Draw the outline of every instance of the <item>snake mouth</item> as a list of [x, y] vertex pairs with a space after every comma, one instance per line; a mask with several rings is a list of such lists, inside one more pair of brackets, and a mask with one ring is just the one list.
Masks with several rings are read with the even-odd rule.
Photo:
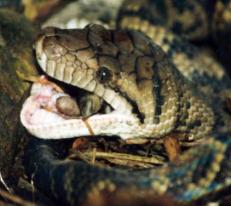
[[[54, 83], [49, 81], [43, 76], [38, 80], [40, 81], [34, 83], [31, 90], [31, 94], [25, 102], [21, 111], [20, 118], [23, 125], [31, 134], [39, 138], [48, 139], [58, 139], [71, 138], [80, 136], [105, 135], [118, 135], [125, 139], [127, 138], [127, 134], [131, 132], [138, 124], [138, 120], [128, 115], [124, 115], [119, 113], [103, 101], [95, 112], [87, 110], [83, 115], [81, 109], [75, 106], [71, 111], [68, 106], [66, 108], [65, 104], [73, 105], [73, 99]], [[63, 107], [62, 103], [66, 101], [67, 100]]]
[[30, 106], [34, 113], [38, 110], [43, 113], [47, 113], [47, 118], [43, 119], [42, 116], [38, 116], [28, 119], [29, 124], [40, 124], [40, 121], [46, 122], [53, 121], [76, 119], [85, 119], [89, 118], [97, 113], [98, 114], [102, 115], [111, 113], [115, 111], [112, 107], [101, 98], [93, 94], [91, 94], [76, 87], [75, 88], [74, 92], [77, 97], [73, 98], [68, 94], [63, 91], [58, 85], [54, 83], [49, 81], [46, 76], [41, 76], [38, 81], [34, 83], [31, 89], [31, 95], [28, 99], [30, 102]]
[[[65, 35], [59, 30], [58, 35], [55, 28], [47, 28], [37, 39], [35, 44], [35, 48], [37, 60], [41, 68], [46, 74], [55, 79], [65, 83], [70, 84], [79, 88], [90, 92], [94, 94], [104, 101], [108, 105], [119, 113], [124, 114], [132, 115], [134, 107], [128, 99], [122, 95], [117, 87], [117, 91], [107, 85], [103, 83], [98, 80], [97, 75], [95, 71], [100, 68], [98, 64], [97, 66], [98, 68], [92, 67], [92, 64], [89, 64], [90, 59], [92, 61], [96, 59], [95, 55], [89, 57], [86, 52], [77, 58], [78, 49], [75, 53], [66, 45], [59, 42], [58, 39], [61, 38], [70, 44], [67, 40]], [[89, 60], [87, 65], [86, 61]], [[72, 42], [74, 41], [72, 38]]]

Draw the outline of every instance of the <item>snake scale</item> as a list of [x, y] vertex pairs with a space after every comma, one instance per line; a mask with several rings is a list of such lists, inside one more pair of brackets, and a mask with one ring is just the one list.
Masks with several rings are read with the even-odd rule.
[[[117, 135], [126, 140], [131, 140], [139, 143], [140, 139], [160, 143], [166, 135], [173, 133], [178, 134], [180, 143], [184, 145], [196, 145], [181, 155], [178, 163], [170, 163], [162, 167], [140, 171], [130, 171], [119, 169], [103, 168], [87, 164], [79, 161], [63, 160], [63, 154], [56, 142], [49, 140], [33, 139], [27, 150], [25, 165], [28, 172], [31, 176], [36, 187], [66, 205], [75, 205], [82, 204], [90, 199], [97, 205], [94, 198], [104, 194], [108, 197], [118, 194], [126, 194], [127, 198], [161, 195], [173, 197], [180, 202], [191, 202], [211, 193], [227, 188], [231, 185], [231, 166], [229, 162], [231, 151], [231, 142], [228, 132], [228, 114], [225, 110], [224, 101], [224, 93], [230, 90], [230, 81], [222, 67], [218, 62], [205, 53], [199, 50], [180, 37], [167, 30], [162, 24], [166, 24], [174, 31], [185, 30], [189, 40], [192, 36], [198, 38], [198, 33], [202, 33], [203, 38], [208, 35], [207, 17], [205, 11], [207, 6], [206, 1], [186, 1], [183, 5], [175, 1], [127, 1], [122, 5], [118, 20], [118, 30], [109, 30], [99, 25], [89, 25], [83, 29], [65, 30], [54, 28], [46, 28], [39, 36], [35, 45], [37, 59], [43, 71], [51, 77], [88, 91], [102, 98], [111, 108], [113, 112], [106, 114], [94, 114], [88, 117], [87, 121], [92, 131], [87, 128], [82, 118], [68, 118], [54, 109], [52, 101], [65, 94], [53, 85], [34, 86], [31, 95], [24, 104], [21, 114], [21, 121], [32, 135], [45, 139], [54, 139], [67, 138], [85, 135]], [[187, 9], [193, 12], [196, 19], [193, 24], [182, 26], [180, 14], [190, 15]], [[163, 11], [169, 11], [170, 15], [176, 15], [175, 23], [164, 22], [166, 15]], [[156, 20], [148, 19], [156, 13], [164, 17]], [[44, 116], [38, 118], [42, 111]], [[49, 107], [48, 111], [43, 107]]]

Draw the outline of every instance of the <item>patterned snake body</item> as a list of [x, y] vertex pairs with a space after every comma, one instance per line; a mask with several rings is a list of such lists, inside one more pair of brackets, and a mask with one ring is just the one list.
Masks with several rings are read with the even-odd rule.
[[[218, 128], [225, 127], [227, 116], [223, 110], [223, 104], [222, 91], [230, 89], [230, 83], [222, 67], [213, 59], [161, 27], [153, 27], [149, 21], [132, 15], [142, 4], [132, 7], [123, 7], [131, 10], [119, 20], [120, 27], [139, 30], [145, 32], [149, 37], [142, 33], [130, 30], [108, 30], [98, 25], [90, 25], [83, 29], [65, 30], [54, 28], [48, 28], [39, 36], [35, 46], [38, 61], [42, 69], [51, 77], [86, 90], [100, 97], [114, 110], [108, 114], [92, 115], [86, 119], [95, 135], [117, 135], [126, 140], [130, 139], [137, 142], [141, 139], [149, 139], [161, 142], [164, 136], [173, 133], [177, 134], [182, 145], [197, 144], [202, 141], [206, 142], [188, 151], [181, 156], [178, 164], [169, 164], [161, 168], [138, 172], [129, 172], [125, 170], [101, 168], [79, 162], [67, 160], [60, 160], [56, 153], [61, 152], [48, 141], [35, 140], [28, 150], [26, 165], [37, 187], [68, 205], [75, 205], [89, 199], [92, 194], [104, 192], [108, 194], [126, 192], [128, 196], [134, 196], [134, 192], [142, 191], [156, 195], [167, 195], [175, 197], [179, 201], [192, 201], [210, 193], [225, 188], [231, 184], [230, 166], [229, 161], [231, 143], [227, 134], [217, 134]], [[30, 118], [32, 114], [36, 118], [29, 105], [34, 105], [44, 112], [41, 105], [36, 102], [42, 93], [34, 92], [24, 105], [21, 115], [22, 122], [29, 132], [36, 136], [44, 139], [67, 138], [84, 135], [92, 135], [81, 118], [62, 119], [57, 122], [42, 121], [32, 124]], [[46, 97], [52, 98], [63, 93], [54, 89]], [[156, 45], [150, 38], [155, 39]], [[162, 50], [157, 44], [162, 45]]]
[[[126, 170], [102, 168], [77, 161], [69, 160], [62, 160], [62, 156], [58, 155], [61, 151], [54, 142], [44, 141], [38, 139], [34, 140], [27, 150], [27, 157], [25, 163], [28, 173], [32, 174], [35, 185], [47, 194], [60, 201], [65, 205], [76, 205], [81, 204], [95, 196], [100, 199], [101, 194], [112, 198], [112, 200], [105, 200], [105, 204], [102, 203], [98, 205], [119, 205], [127, 199], [134, 199], [134, 204], [136, 204], [136, 198], [141, 199], [143, 203], [147, 202], [147, 197], [154, 197], [158, 195], [166, 195], [174, 198], [181, 202], [191, 202], [211, 193], [224, 189], [231, 185], [231, 179], [230, 172], [231, 166], [229, 160], [231, 156], [231, 142], [227, 134], [218, 135], [208, 139], [207, 144], [200, 145], [181, 156], [178, 164], [170, 164], [158, 169], [151, 169], [144, 171], [131, 172]], [[97, 205], [96, 199], [90, 204], [85, 205]], [[118, 196], [121, 199], [117, 200]], [[125, 195], [120, 196], [121, 193]]]

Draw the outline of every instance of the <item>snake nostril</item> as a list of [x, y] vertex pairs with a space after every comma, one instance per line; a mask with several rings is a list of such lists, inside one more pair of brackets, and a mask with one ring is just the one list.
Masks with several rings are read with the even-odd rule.
[[44, 39], [43, 44], [43, 50], [45, 54], [46, 54], [48, 58], [53, 59], [61, 56], [65, 54], [66, 53], [66, 49], [57, 43], [57, 41], [55, 37], [48, 37]]

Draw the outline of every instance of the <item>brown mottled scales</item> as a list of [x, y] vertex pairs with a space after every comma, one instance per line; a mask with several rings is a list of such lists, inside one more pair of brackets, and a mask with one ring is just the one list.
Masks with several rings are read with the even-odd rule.
[[[230, 94], [231, 82], [223, 66], [212, 56], [191, 44], [183, 38], [175, 34], [186, 35], [186, 38], [196, 41], [201, 38], [204, 39], [208, 34], [217, 37], [217, 31], [219, 34], [219, 28], [224, 28], [223, 33], [229, 35], [229, 21], [219, 18], [218, 11], [214, 15], [214, 19], [211, 16], [214, 7], [219, 10], [218, 7], [224, 12], [221, 14], [229, 16], [229, 1], [225, 3], [220, 1], [215, 4], [215, 1], [172, 1], [168, 0], [162, 1], [157, 1], [145, 0], [139, 1], [127, 0], [122, 4], [117, 21], [117, 26], [122, 29], [132, 29], [140, 31], [147, 35], [166, 52], [167, 56], [184, 76], [189, 79], [193, 86], [192, 87], [200, 91], [203, 96], [209, 101], [213, 108], [216, 118], [219, 123], [223, 124], [225, 128], [229, 127], [228, 121], [229, 117], [224, 109], [225, 101], [230, 96], [223, 93]], [[229, 36], [224, 36], [217, 40], [218, 45], [220, 42], [229, 41]], [[224, 57], [230, 53], [228, 48], [218, 52], [225, 54]], [[174, 28], [174, 22], [181, 25], [177, 31]], [[180, 18], [186, 14], [192, 16], [189, 18]], [[229, 47], [230, 44], [225, 42], [225, 46], [223, 48]], [[213, 23], [215, 18], [218, 22], [215, 24]], [[160, 12], [155, 12], [158, 8]], [[212, 27], [215, 31], [210, 31]], [[189, 26], [191, 21], [192, 25]], [[216, 105], [222, 105], [219, 107]]]
[[[126, 21], [126, 16], [134, 17], [138, 20], [139, 18], [148, 20], [152, 24], [158, 27], [164, 27], [172, 31], [176, 34], [180, 35], [190, 40], [200, 40], [207, 37], [210, 31], [209, 18], [209, 13], [213, 6], [215, 2], [205, 0], [201, 1], [193, 0], [180, 1], [164, 0], [160, 1], [150, 0], [126, 0], [121, 7], [120, 13], [118, 16], [119, 21]], [[132, 26], [137, 27], [141, 26], [137, 22]], [[143, 26], [147, 26], [147, 20]], [[160, 38], [163, 34], [159, 34]]]
[[[118, 27], [125, 29], [133, 29], [141, 31], [147, 35], [167, 53], [167, 55], [185, 77], [188, 78], [197, 84], [197, 89], [202, 90], [202, 92], [213, 94], [215, 89], [215, 93], [219, 92], [222, 89], [217, 89], [219, 84], [219, 88], [225, 88], [230, 87], [230, 83], [227, 79], [223, 66], [219, 63], [211, 56], [206, 53], [199, 50], [189, 43], [175, 34], [186, 35], [187, 38], [195, 40], [206, 37], [208, 32], [210, 32], [209, 28], [213, 26], [208, 23], [210, 16], [210, 11], [215, 2], [209, 3], [206, 1], [172, 1], [168, 0], [160, 1], [154, 1], [148, 0], [136, 1], [128, 0], [124, 2], [119, 13], [117, 23]], [[182, 18], [186, 15], [191, 17], [189, 18]], [[174, 29], [178, 25], [178, 30]]]
[[230, 40], [231, 32], [231, 1], [229, 0], [217, 0], [215, 6], [212, 20], [213, 36], [215, 44], [217, 48], [216, 52], [219, 56], [219, 60], [225, 65], [228, 73], [231, 74], [230, 65], [231, 44], [231, 38]]

